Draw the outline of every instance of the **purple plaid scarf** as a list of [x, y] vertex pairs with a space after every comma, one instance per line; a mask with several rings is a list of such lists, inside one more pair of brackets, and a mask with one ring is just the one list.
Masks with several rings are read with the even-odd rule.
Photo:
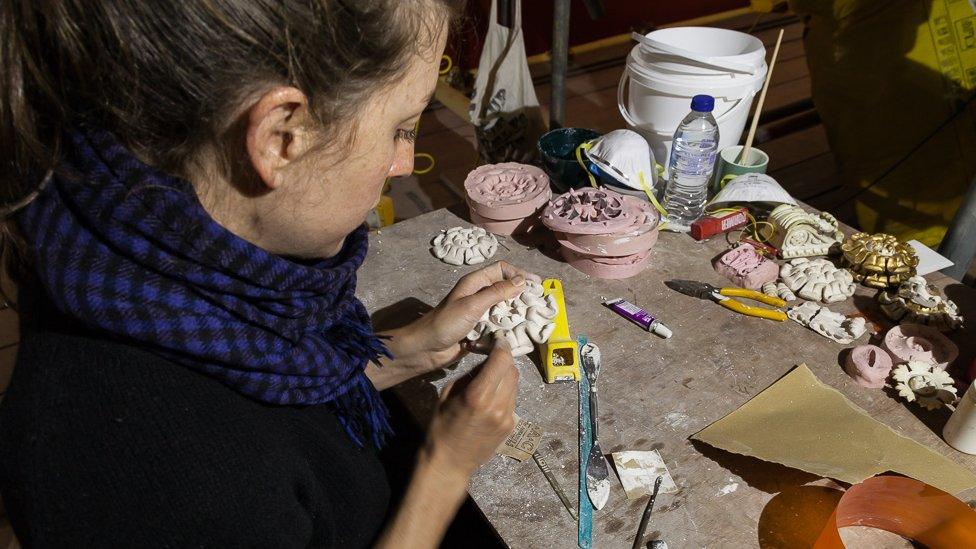
[[378, 447], [389, 428], [386, 409], [376, 389], [364, 374], [365, 364], [389, 353], [374, 333], [366, 309], [355, 296], [356, 272], [368, 250], [365, 226], [349, 235], [339, 255], [307, 265], [271, 254], [223, 229], [203, 208], [190, 184], [141, 163], [108, 132], [88, 130], [67, 136], [61, 170], [17, 220], [30, 246], [34, 266], [48, 294], [60, 310], [92, 327], [135, 343], [210, 377], [255, 400], [278, 405], [332, 404], [343, 427], [359, 446], [368, 435]]

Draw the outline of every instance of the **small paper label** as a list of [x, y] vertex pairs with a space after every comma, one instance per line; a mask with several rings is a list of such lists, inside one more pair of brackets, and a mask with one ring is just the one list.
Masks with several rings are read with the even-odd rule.
[[497, 453], [513, 458], [519, 461], [530, 459], [538, 447], [543, 436], [543, 431], [536, 425], [520, 418], [516, 414], [517, 423], [513, 431], [497, 451]]

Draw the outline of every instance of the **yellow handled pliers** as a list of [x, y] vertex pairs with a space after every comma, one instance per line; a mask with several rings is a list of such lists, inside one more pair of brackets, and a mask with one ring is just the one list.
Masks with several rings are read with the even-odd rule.
[[786, 307], [786, 302], [778, 297], [770, 296], [754, 290], [733, 287], [719, 288], [706, 283], [687, 280], [671, 280], [664, 282], [668, 287], [681, 293], [694, 297], [713, 300], [727, 309], [749, 316], [779, 321], [785, 321], [788, 317], [783, 311], [747, 305], [733, 298], [738, 297], [754, 300], [775, 307]]

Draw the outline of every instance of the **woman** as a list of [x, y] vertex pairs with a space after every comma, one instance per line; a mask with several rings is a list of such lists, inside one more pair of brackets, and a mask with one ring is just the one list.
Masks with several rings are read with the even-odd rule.
[[0, 111], [2, 180], [9, 229], [19, 228], [23, 336], [14, 376], [0, 408], [0, 488], [16, 533], [25, 545], [239, 546], [435, 546], [465, 495], [466, 482], [510, 432], [518, 377], [509, 350], [499, 343], [466, 385], [444, 391], [403, 500], [387, 513], [389, 490], [374, 452], [389, 432], [387, 413], [376, 391], [455, 362], [466, 350], [458, 343], [489, 306], [518, 294], [530, 274], [500, 263], [464, 277], [436, 309], [404, 328], [375, 335], [362, 305], [355, 297], [355, 272], [366, 254], [365, 215], [377, 204], [385, 178], [412, 172], [414, 125], [432, 94], [449, 26], [460, 9], [449, 0], [165, 1], [64, 0], [45, 2], [0, 1]]

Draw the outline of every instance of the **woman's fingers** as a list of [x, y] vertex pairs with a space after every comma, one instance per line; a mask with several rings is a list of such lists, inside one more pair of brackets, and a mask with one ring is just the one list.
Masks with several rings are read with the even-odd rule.
[[497, 340], [491, 352], [481, 366], [478, 372], [467, 388], [466, 392], [472, 404], [479, 405], [484, 405], [495, 397], [500, 385], [510, 377], [518, 375], [508, 343], [503, 340]]
[[541, 282], [541, 278], [537, 275], [514, 266], [504, 261], [499, 261], [463, 276], [455, 286], [450, 295], [454, 298], [459, 298], [471, 295], [486, 287], [501, 281], [515, 278], [517, 276], [521, 276], [525, 279]]
[[486, 311], [499, 302], [517, 297], [525, 288], [525, 280], [521, 275], [517, 275], [511, 279], [499, 281], [485, 287], [470, 295], [458, 299], [453, 305], [458, 307], [464, 317], [473, 323], [482, 317]]

